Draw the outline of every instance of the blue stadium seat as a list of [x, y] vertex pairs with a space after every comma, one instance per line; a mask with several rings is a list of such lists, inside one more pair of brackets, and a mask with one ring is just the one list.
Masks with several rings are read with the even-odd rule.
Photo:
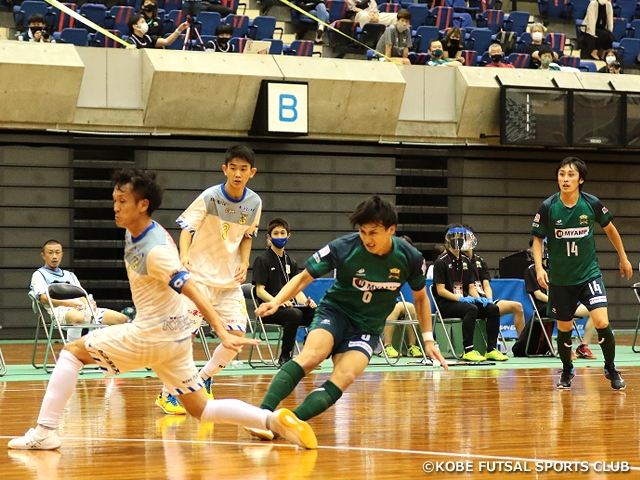
[[281, 55], [283, 50], [283, 41], [280, 39], [268, 39], [266, 40], [271, 42], [271, 46], [269, 50], [269, 54], [274, 55]]
[[82, 28], [64, 28], [60, 33], [60, 42], [72, 44], [76, 46], [87, 46], [88, 40], [88, 34], [86, 29]]
[[[73, 17], [65, 13], [54, 7], [51, 10], [53, 21], [52, 25], [53, 29], [53, 32], [61, 32], [65, 28], [84, 28], [84, 24], [80, 23]], [[78, 5], [74, 3], [64, 3], [64, 5], [70, 9], [75, 12], [79, 11]]]
[[[89, 45], [92, 46], [108, 48], [123, 48], [123, 46], [118, 42], [106, 36], [102, 32], [97, 32], [94, 34], [90, 35]], [[120, 38], [121, 36], [119, 30], [109, 30], [109, 32]]]
[[232, 26], [234, 30], [233, 31], [232, 37], [236, 37], [241, 38], [246, 36], [248, 32], [249, 24], [249, 17], [244, 15], [229, 14], [222, 22]]
[[216, 30], [219, 25], [221, 21], [220, 13], [214, 12], [209, 12], [203, 11], [197, 15], [196, 20], [201, 23], [201, 35], [208, 35], [212, 36], [215, 35]]
[[568, 56], [563, 56], [558, 59], [557, 63], [560, 65], [575, 68], [579, 68], [580, 66], [580, 58], [575, 56], [570, 56], [566, 55]]
[[250, 21], [249, 30], [249, 37], [253, 39], [259, 40], [272, 39], [276, 30], [280, 31], [280, 38], [281, 40], [284, 30], [280, 27], [276, 27], [276, 18], [272, 16], [258, 16], [252, 21]]
[[287, 55], [311, 57], [314, 53], [314, 42], [307, 40], [295, 40], [288, 46], [284, 46], [283, 50], [283, 54]]
[[437, 26], [440, 30], [444, 30], [452, 26], [453, 16], [453, 8], [449, 7], [436, 7], [432, 9], [427, 17], [426, 24], [429, 25]]
[[640, 53], [640, 39], [632, 38], [623, 38], [620, 43], [618, 50], [618, 58], [622, 58], [622, 64], [631, 66], [635, 64], [636, 59]]
[[528, 25], [530, 16], [529, 12], [519, 11], [512, 11], [504, 22], [504, 30], [516, 32], [518, 36], [522, 35], [525, 32]]
[[326, 0], [325, 4], [329, 15], [329, 23], [332, 23], [338, 20], [345, 19], [348, 5], [346, 1], [342, 0]]
[[507, 62], [511, 64], [516, 68], [529, 68], [530, 60], [530, 55], [523, 53], [511, 53], [507, 58]]
[[[80, 8], [80, 14], [99, 26], [105, 28], [105, 18], [107, 14], [107, 9], [105, 5], [94, 3], [84, 3]], [[90, 31], [94, 31], [91, 28]]]
[[434, 26], [422, 26], [417, 29], [414, 42], [415, 48], [418, 53], [428, 51], [431, 40], [438, 39], [440, 38], [440, 32], [438, 28]]
[[426, 21], [429, 14], [429, 9], [427, 5], [421, 4], [412, 4], [407, 7], [407, 10], [412, 13], [412, 17], [410, 22], [413, 33], [421, 26], [426, 25]]
[[542, 18], [562, 18], [566, 19], [571, 17], [572, 6], [569, 2], [569, 0], [538, 0], [539, 11]]
[[501, 10], [487, 10], [481, 14], [478, 14], [476, 18], [476, 23], [478, 28], [489, 28], [494, 35], [503, 28], [504, 20], [504, 12]]
[[128, 31], [129, 28], [127, 23], [130, 17], [135, 13], [133, 7], [127, 6], [113, 6], [109, 12], [105, 17], [105, 26], [110, 29], [121, 31]]
[[465, 63], [463, 64], [466, 66], [477, 66], [478, 57], [477, 53], [473, 50], [461, 50], [461, 55], [464, 59]]
[[486, 50], [487, 52], [489, 46], [492, 42], [492, 32], [487, 28], [476, 28], [471, 31], [465, 38], [465, 49], [470, 50], [476, 51], [478, 55], [482, 55]]

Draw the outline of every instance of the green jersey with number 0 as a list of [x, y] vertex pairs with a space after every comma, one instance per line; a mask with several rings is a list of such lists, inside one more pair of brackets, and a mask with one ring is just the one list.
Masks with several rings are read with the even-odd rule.
[[602, 204], [598, 198], [585, 192], [580, 192], [577, 204], [570, 208], [566, 207], [560, 199], [560, 193], [555, 194], [544, 201], [533, 220], [531, 233], [538, 238], [547, 238], [549, 254], [549, 282], [560, 286], [579, 285], [602, 274], [597, 259], [594, 236], [594, 227], [596, 223], [605, 228], [612, 220], [612, 215]]
[[395, 306], [400, 287], [408, 282], [413, 291], [424, 289], [426, 268], [421, 253], [402, 238], [392, 237], [393, 245], [392, 251], [383, 257], [369, 253], [364, 246], [357, 232], [336, 239], [315, 253], [305, 264], [305, 268], [315, 279], [336, 269], [336, 281], [328, 290], [321, 302], [343, 311], [354, 326], [361, 331], [377, 335], [382, 333], [386, 319]]

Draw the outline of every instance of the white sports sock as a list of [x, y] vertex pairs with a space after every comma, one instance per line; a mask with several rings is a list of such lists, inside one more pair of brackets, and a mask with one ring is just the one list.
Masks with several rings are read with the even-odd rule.
[[38, 424], [51, 429], [57, 429], [62, 411], [74, 392], [80, 370], [83, 366], [83, 363], [67, 350], [63, 350], [60, 354], [51, 376], [41, 407], [40, 413], [38, 419]]
[[271, 412], [248, 404], [242, 401], [234, 399], [222, 399], [218, 400], [208, 400], [200, 420], [204, 422], [223, 423], [228, 423], [246, 426], [252, 428], [267, 429], [267, 419]]
[[211, 358], [200, 372], [200, 377], [205, 380], [211, 377], [220, 371], [234, 359], [238, 352], [228, 349], [221, 344], [219, 344], [216, 348]]
[[170, 393], [163, 384], [162, 392], [162, 396], [163, 398], [167, 398], [170, 394]]

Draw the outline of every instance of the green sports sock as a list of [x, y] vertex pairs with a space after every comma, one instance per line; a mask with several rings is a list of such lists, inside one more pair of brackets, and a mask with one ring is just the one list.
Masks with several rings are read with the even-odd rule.
[[296, 386], [305, 375], [303, 368], [294, 360], [285, 363], [273, 379], [266, 393], [260, 406], [261, 408], [273, 411], [277, 408], [281, 401], [285, 398], [294, 390]]
[[301, 405], [294, 410], [294, 414], [301, 420], [306, 421], [320, 414], [329, 408], [341, 397], [343, 392], [333, 383], [330, 381], [326, 381], [321, 387], [311, 392], [305, 399]]
[[557, 341], [557, 345], [558, 353], [563, 364], [563, 369], [568, 371], [573, 368], [571, 357], [572, 345], [572, 331], [565, 332], [558, 330]]
[[606, 367], [611, 367], [614, 365], [615, 357], [615, 338], [612, 330], [610, 324], [605, 327], [606, 328], [600, 329], [596, 328], [598, 334], [598, 338], [601, 349], [603, 353], [604, 359], [604, 363]]

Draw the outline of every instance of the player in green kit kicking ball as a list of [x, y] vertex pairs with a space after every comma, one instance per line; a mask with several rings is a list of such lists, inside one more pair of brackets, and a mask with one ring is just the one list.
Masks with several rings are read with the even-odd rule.
[[[571, 357], [571, 336], [573, 315], [579, 302], [587, 307], [595, 324], [604, 358], [604, 374], [615, 390], [623, 390], [627, 385], [615, 367], [615, 340], [608, 318], [607, 297], [596, 255], [594, 229], [596, 222], [602, 227], [618, 253], [620, 260], [619, 269], [622, 276], [630, 279], [633, 273], [631, 265], [627, 258], [621, 237], [612, 222], [612, 215], [595, 196], [581, 192], [587, 173], [586, 164], [578, 158], [568, 157], [561, 161], [556, 173], [560, 191], [544, 201], [534, 219], [532, 226], [534, 242], [532, 247], [538, 283], [549, 291], [548, 315], [557, 320], [558, 332], [557, 342], [559, 355], [563, 364], [563, 370], [557, 385], [557, 389], [570, 389], [574, 373]], [[549, 270], [548, 276], [542, 265], [542, 245], [544, 237], [548, 238]]]
[[[431, 306], [425, 288], [425, 263], [420, 252], [403, 239], [394, 236], [398, 219], [395, 206], [377, 196], [372, 196], [360, 204], [350, 218], [352, 225], [357, 226], [359, 231], [334, 240], [314, 254], [305, 264], [305, 269], [286, 284], [272, 302], [263, 303], [255, 312], [261, 316], [273, 314], [281, 304], [294, 297], [315, 279], [336, 269], [336, 281], [329, 289], [318, 306], [311, 329], [302, 351], [298, 356], [283, 365], [272, 381], [260, 407], [272, 411], [295, 389], [301, 379], [328, 357], [332, 357], [334, 367], [330, 379], [309, 394], [293, 413], [300, 419], [310, 419], [330, 408], [366, 368], [385, 325], [385, 320], [394, 308], [400, 287], [405, 283], [409, 284], [414, 294], [415, 306], [425, 345], [425, 352], [431, 358], [439, 361], [447, 369], [447, 364], [434, 344], [431, 317]], [[252, 434], [263, 439], [273, 439], [271, 432], [249, 429]]]

